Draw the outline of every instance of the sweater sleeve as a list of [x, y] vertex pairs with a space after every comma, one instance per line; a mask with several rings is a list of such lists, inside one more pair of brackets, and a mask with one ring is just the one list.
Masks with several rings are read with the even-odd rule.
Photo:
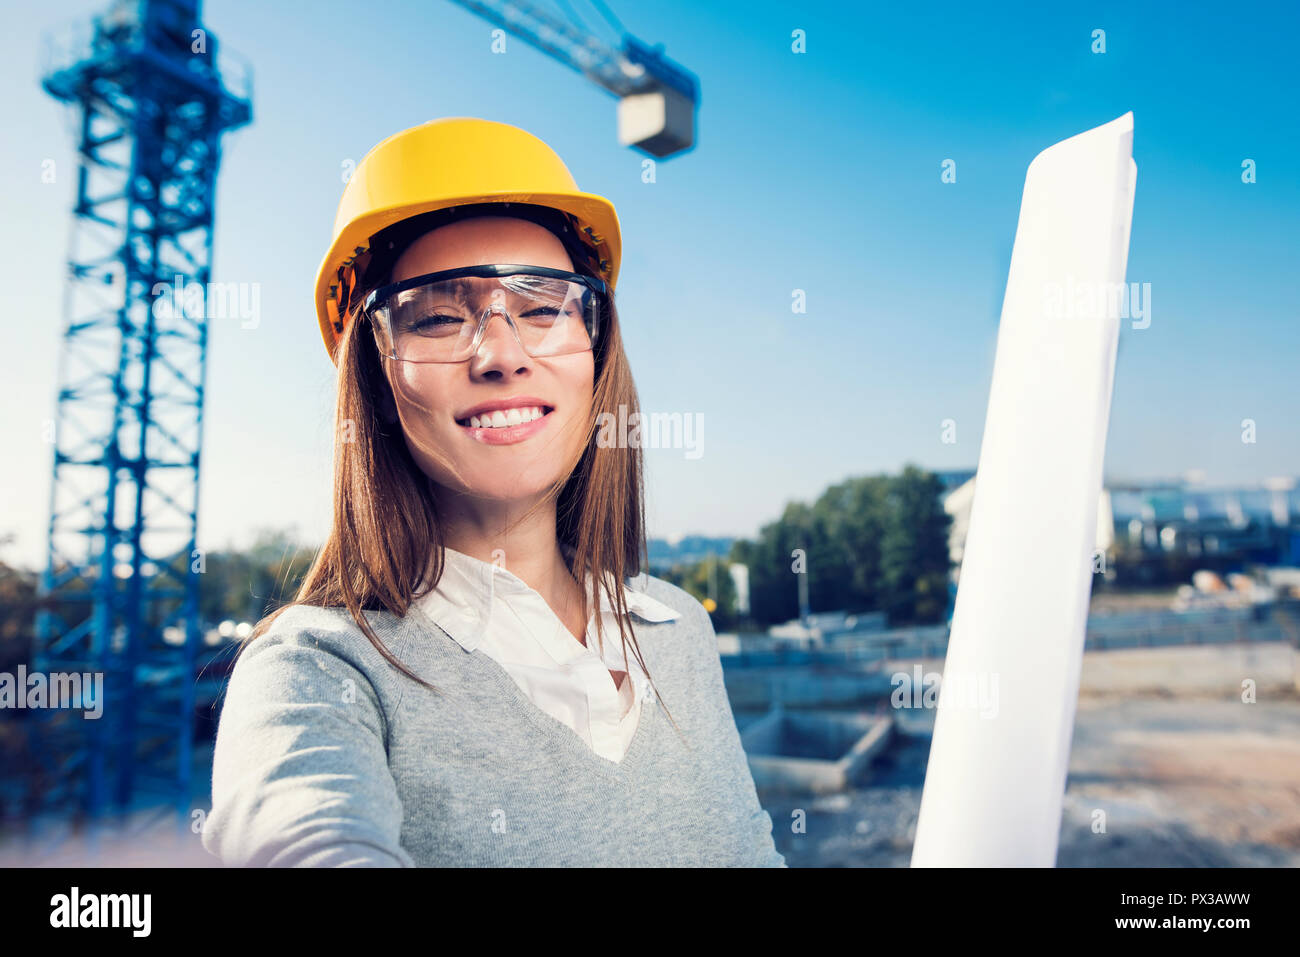
[[387, 761], [384, 717], [378, 695], [368, 678], [337, 651], [311, 633], [286, 631], [262, 634], [240, 655], [230, 678], [217, 732], [213, 762], [212, 809], [202, 829], [202, 845], [229, 866], [414, 867], [413, 859], [398, 843], [403, 811]]
[[775, 847], [772, 818], [761, 805], [726, 690], [716, 635], [708, 612], [697, 601], [696, 606], [703, 619], [704, 642], [702, 671], [708, 695], [716, 701], [715, 712], [718, 718], [718, 739], [715, 746], [728, 789], [743, 806], [747, 822], [747, 855], [750, 867], [787, 867], [785, 860]]

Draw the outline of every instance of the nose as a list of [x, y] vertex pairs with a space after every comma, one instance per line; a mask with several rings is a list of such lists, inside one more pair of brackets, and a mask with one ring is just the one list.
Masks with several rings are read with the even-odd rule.
[[484, 326], [478, 348], [471, 358], [470, 367], [471, 376], [477, 378], [503, 378], [526, 373], [531, 365], [531, 359], [523, 348], [515, 331], [508, 320], [505, 310], [498, 304], [491, 307], [484, 321]]

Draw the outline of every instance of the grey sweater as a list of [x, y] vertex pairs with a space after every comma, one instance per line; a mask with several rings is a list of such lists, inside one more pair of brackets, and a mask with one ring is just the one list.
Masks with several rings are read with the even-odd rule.
[[772, 838], [772, 820], [760, 804], [727, 697], [716, 639], [708, 613], [688, 592], [644, 573], [626, 583], [682, 613], [676, 620], [654, 623], [632, 617], [643, 660], [682, 733], [678, 733], [651, 692], [627, 754], [618, 765], [594, 753], [574, 731], [535, 705], [498, 663], [479, 651], [468, 652], [414, 606], [404, 619], [383, 611], [366, 611], [367, 620], [392, 654], [442, 693], [430, 691], [394, 669], [366, 638], [345, 608], [291, 607], [241, 653], [229, 682], [215, 745], [212, 809], [202, 829], [202, 845], [229, 866], [786, 866]]

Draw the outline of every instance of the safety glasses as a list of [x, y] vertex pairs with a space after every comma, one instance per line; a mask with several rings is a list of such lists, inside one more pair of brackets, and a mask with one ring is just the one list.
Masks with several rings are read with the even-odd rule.
[[475, 354], [493, 315], [501, 315], [524, 351], [534, 358], [591, 351], [598, 340], [601, 307], [608, 288], [602, 279], [551, 268], [517, 264], [470, 266], [431, 273], [377, 288], [362, 303], [362, 314], [370, 318], [378, 350], [388, 358], [408, 362], [461, 362]]

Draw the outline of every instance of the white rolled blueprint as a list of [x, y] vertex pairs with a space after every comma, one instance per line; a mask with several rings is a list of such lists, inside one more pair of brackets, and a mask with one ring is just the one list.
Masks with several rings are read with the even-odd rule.
[[1121, 315], [1128, 315], [1124, 289], [1136, 170], [1132, 154], [1133, 113], [1062, 141], [1038, 154], [1028, 168], [1001, 317], [987, 415], [911, 866], [1055, 866], [1094, 563], [1098, 506]]

